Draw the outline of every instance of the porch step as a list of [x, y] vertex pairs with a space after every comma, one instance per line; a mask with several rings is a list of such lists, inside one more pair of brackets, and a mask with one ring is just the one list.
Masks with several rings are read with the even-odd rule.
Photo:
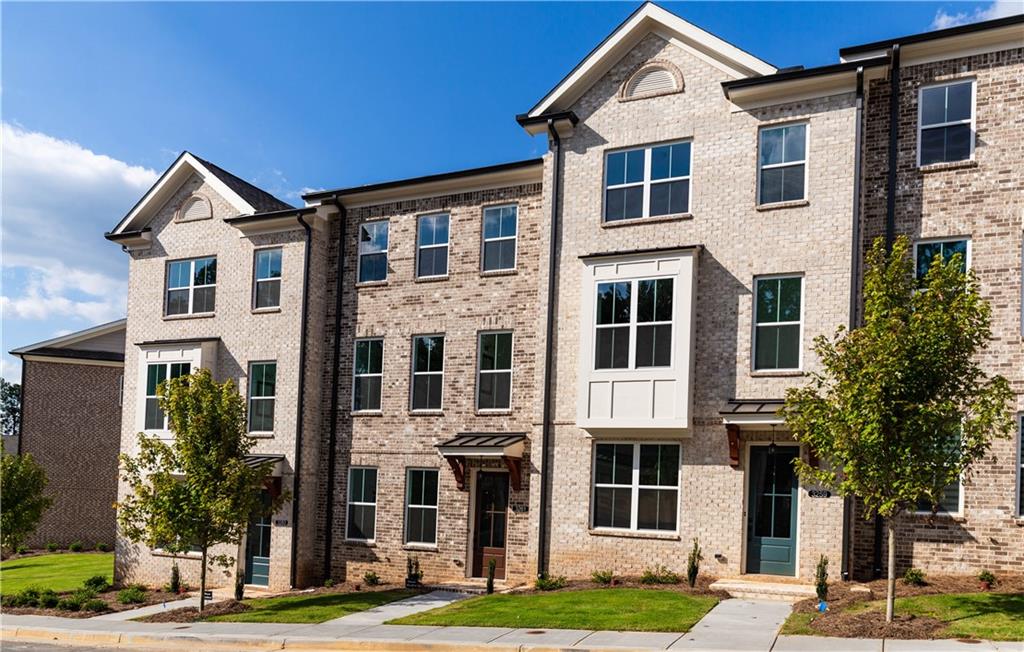
[[429, 584], [422, 584], [422, 588], [431, 591], [443, 591], [475, 595], [481, 595], [486, 594], [486, 586], [467, 583], [439, 583]]
[[788, 582], [755, 581], [740, 579], [725, 578], [718, 580], [710, 585], [710, 589], [724, 591], [736, 598], [749, 599], [772, 600], [791, 602], [796, 602], [816, 596], [814, 585]]

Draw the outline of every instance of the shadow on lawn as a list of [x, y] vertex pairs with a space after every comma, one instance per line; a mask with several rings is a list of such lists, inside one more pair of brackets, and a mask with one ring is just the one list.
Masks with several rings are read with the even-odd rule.
[[[947, 620], [943, 618], [944, 622], [951, 623], [991, 615], [1004, 615], [1014, 619], [1021, 619], [1024, 623], [1024, 594], [1014, 594], [990, 593], [982, 600], [976, 598], [969, 601], [967, 609], [962, 615]], [[964, 609], [964, 605], [958, 605], [959, 609]]]

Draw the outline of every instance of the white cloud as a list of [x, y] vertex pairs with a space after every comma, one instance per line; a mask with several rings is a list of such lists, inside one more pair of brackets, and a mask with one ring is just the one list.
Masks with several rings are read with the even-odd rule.
[[1002, 0], [995, 0], [988, 5], [976, 7], [971, 11], [964, 11], [953, 13], [948, 13], [943, 9], [938, 10], [932, 22], [932, 29], [938, 30], [976, 22], [1000, 18], [1017, 14], [1024, 13], [1024, 3], [1019, 0], [1008, 1]]

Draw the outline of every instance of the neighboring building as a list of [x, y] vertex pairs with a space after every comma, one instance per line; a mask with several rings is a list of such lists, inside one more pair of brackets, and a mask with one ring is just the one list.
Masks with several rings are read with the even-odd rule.
[[22, 416], [19, 453], [30, 454], [45, 469], [48, 479], [46, 494], [54, 500], [51, 507], [45, 511], [36, 530], [25, 544], [31, 547], [40, 547], [50, 542], [63, 546], [79, 540], [90, 547], [99, 542], [113, 546], [116, 532], [114, 503], [117, 497], [118, 455], [120, 448], [121, 412], [126, 319], [116, 321], [12, 350], [22, 360]]
[[[779, 70], [652, 4], [643, 5], [518, 122], [532, 134], [548, 133], [550, 150], [540, 159], [312, 194], [297, 209], [186, 152], [108, 236], [130, 255], [123, 451], [131, 453], [138, 430], [169, 436], [153, 396], [159, 381], [203, 365], [219, 379], [234, 379], [248, 400], [258, 456], [279, 460], [269, 491], [290, 490], [294, 500], [273, 517], [251, 525], [243, 556], [247, 582], [277, 589], [375, 573], [396, 582], [416, 556], [429, 583], [485, 577], [490, 560], [505, 583], [523, 583], [544, 570], [583, 578], [598, 568], [633, 574], [660, 563], [676, 569], [697, 537], [714, 575], [768, 574], [810, 579], [819, 555], [828, 555], [845, 574], [870, 572], [874, 531], [857, 518], [857, 505], [795, 480], [789, 461], [815, 455], [793, 441], [777, 411], [786, 390], [820, 369], [811, 340], [857, 323], [862, 255], [871, 238], [885, 231], [887, 125], [885, 92], [896, 61], [879, 43], [849, 51], [853, 60], [819, 68]], [[978, 115], [922, 124], [923, 131], [975, 124], [979, 155], [970, 163], [930, 163], [923, 181], [913, 159], [901, 160], [898, 229], [922, 238], [972, 238], [971, 261], [994, 305], [998, 339], [986, 355], [992, 369], [1010, 377], [1024, 412], [1024, 355], [1021, 342], [1021, 170], [1013, 164], [1022, 98], [1021, 17], [900, 40], [931, 63], [904, 61], [905, 119], [916, 125], [916, 89], [924, 75], [970, 76]], [[964, 491], [964, 508], [938, 526], [912, 525], [906, 532], [927, 543], [904, 546], [900, 563], [962, 571], [1019, 569], [1024, 532], [1019, 514], [1021, 440], [998, 443]], [[120, 578], [163, 583], [173, 560], [158, 551], [118, 541]], [[961, 142], [955, 129], [941, 137], [929, 132], [926, 156], [946, 155]], [[905, 151], [915, 150], [917, 131], [904, 128]], [[186, 560], [181, 567], [191, 581], [199, 564]], [[231, 583], [229, 572], [213, 576], [214, 585]]]

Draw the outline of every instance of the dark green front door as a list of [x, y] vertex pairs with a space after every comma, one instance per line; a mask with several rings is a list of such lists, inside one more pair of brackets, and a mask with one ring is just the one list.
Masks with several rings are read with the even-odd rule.
[[[249, 524], [246, 542], [245, 583], [250, 585], [265, 586], [269, 584], [271, 528], [271, 516], [254, 516]], [[261, 496], [264, 506], [269, 506], [271, 501], [269, 493], [263, 489]]]
[[749, 493], [747, 515], [747, 572], [795, 576], [798, 484], [792, 464], [793, 459], [799, 456], [799, 448], [795, 446], [751, 446], [749, 460]]

